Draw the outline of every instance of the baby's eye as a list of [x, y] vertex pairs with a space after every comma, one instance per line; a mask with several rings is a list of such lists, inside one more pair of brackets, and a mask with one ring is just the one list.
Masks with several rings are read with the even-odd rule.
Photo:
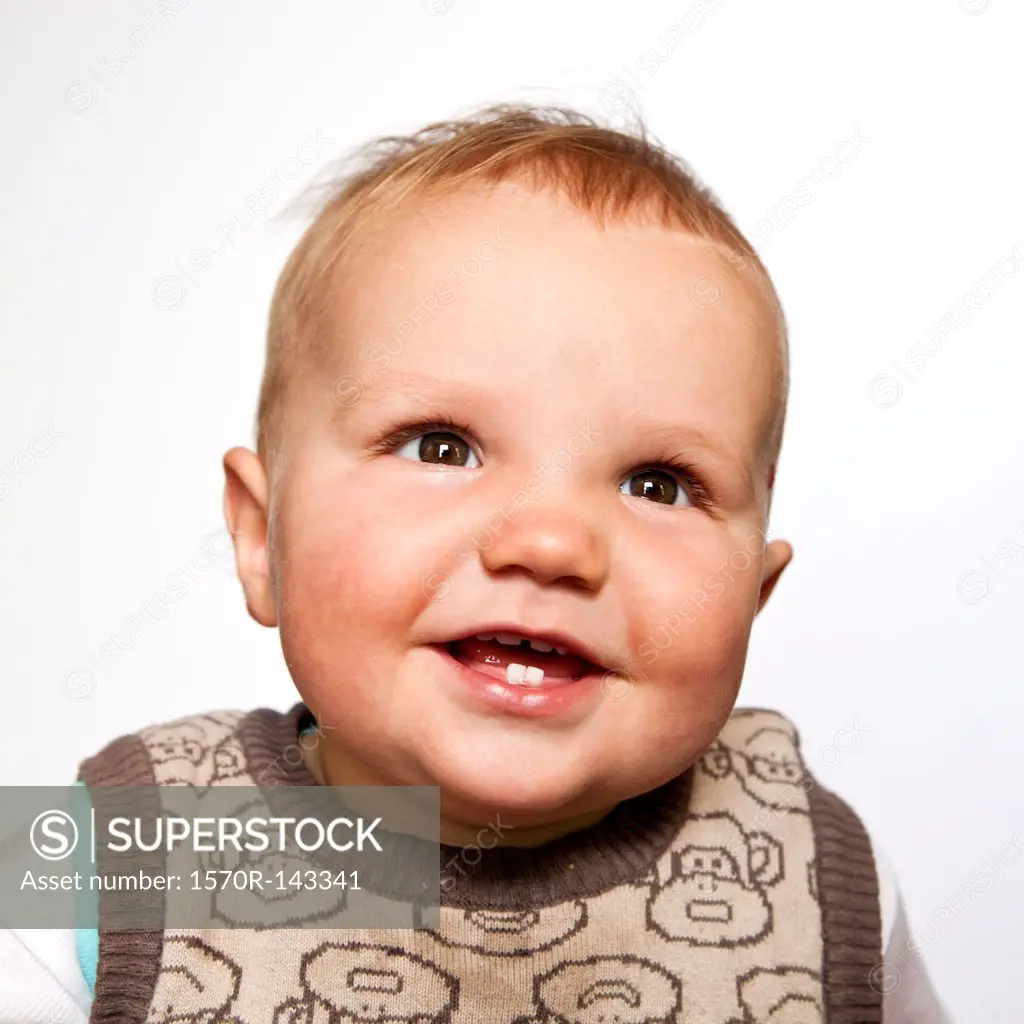
[[625, 480], [619, 489], [622, 493], [670, 505], [688, 505], [692, 504], [686, 490], [672, 474], [663, 470], [648, 469], [635, 474]]
[[468, 442], [454, 433], [448, 432], [432, 431], [413, 438], [395, 450], [396, 455], [415, 461], [457, 467], [476, 468], [480, 463]]

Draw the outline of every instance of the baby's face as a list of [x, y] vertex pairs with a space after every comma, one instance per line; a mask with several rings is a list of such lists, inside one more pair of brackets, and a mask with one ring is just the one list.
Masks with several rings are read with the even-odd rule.
[[[283, 650], [301, 695], [330, 729], [326, 740], [369, 779], [440, 786], [448, 809], [482, 818], [498, 809], [539, 822], [602, 808], [660, 784], [689, 766], [716, 735], [736, 701], [753, 617], [789, 552], [764, 543], [768, 468], [761, 450], [777, 397], [773, 373], [775, 321], [753, 286], [714, 246], [659, 226], [614, 223], [603, 230], [561, 196], [509, 184], [422, 204], [377, 231], [332, 298], [335, 354], [293, 409], [275, 490], [270, 552]], [[497, 633], [532, 637], [567, 650], [566, 656], [473, 638]]]

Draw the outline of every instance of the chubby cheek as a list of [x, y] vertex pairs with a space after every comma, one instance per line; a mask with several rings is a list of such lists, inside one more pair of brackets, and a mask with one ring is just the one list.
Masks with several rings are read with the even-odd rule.
[[[288, 664], [304, 697], [326, 708], [322, 697], [344, 687], [349, 711], [384, 698], [414, 620], [430, 600], [430, 589], [423, 584], [433, 568], [430, 522], [412, 514], [409, 503], [382, 500], [352, 502], [341, 484], [315, 480], [280, 496], [274, 549], [277, 577], [281, 641]], [[373, 678], [373, 686], [356, 686], [352, 680]]]
[[695, 743], [710, 742], [732, 709], [742, 677], [752, 619], [760, 583], [761, 559], [745, 553], [734, 532], [710, 527], [679, 544], [661, 548], [657, 575], [648, 574], [646, 586], [639, 579], [636, 586], [645, 596], [643, 614], [630, 620], [630, 643], [637, 668], [637, 692], [644, 694], [646, 715], [652, 720], [654, 732], [662, 730], [666, 743], [678, 743], [683, 735], [692, 735]]

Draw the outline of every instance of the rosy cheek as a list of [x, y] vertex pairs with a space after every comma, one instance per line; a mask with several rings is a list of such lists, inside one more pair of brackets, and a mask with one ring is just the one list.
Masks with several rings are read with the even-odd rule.
[[282, 626], [301, 630], [305, 641], [333, 650], [360, 636], [389, 634], [408, 626], [426, 600], [420, 584], [430, 567], [429, 545], [424, 542], [424, 523], [411, 521], [410, 503], [394, 501], [386, 494], [375, 493], [373, 500], [351, 501], [351, 489], [322, 481], [293, 492], [282, 501], [278, 526], [281, 540], [278, 550], [283, 605]]
[[648, 678], [691, 687], [732, 677], [742, 668], [750, 614], [757, 590], [756, 567], [746, 557], [729, 561], [735, 550], [726, 539], [705, 537], [702, 544], [695, 540], [671, 562], [662, 561], [657, 586], [639, 587], [645, 593], [647, 614], [632, 623], [630, 640], [637, 663]]
[[372, 621], [386, 592], [385, 581], [388, 573], [375, 559], [365, 534], [355, 523], [350, 530], [345, 524], [335, 522], [328, 529], [298, 522], [291, 527], [294, 540], [285, 552], [281, 569], [282, 599], [286, 613], [289, 606], [302, 616], [304, 628], [313, 635], [328, 637], [344, 634], [346, 625], [355, 626], [356, 616]]

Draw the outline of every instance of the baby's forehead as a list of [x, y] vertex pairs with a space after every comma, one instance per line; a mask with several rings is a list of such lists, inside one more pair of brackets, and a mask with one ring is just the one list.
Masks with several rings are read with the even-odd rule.
[[578, 300], [577, 290], [602, 286], [587, 296], [595, 306], [649, 304], [691, 320], [714, 308], [731, 310], [751, 328], [774, 327], [778, 312], [773, 290], [756, 258], [734, 250], [722, 240], [663, 223], [649, 206], [603, 214], [582, 208], [560, 189], [530, 187], [511, 179], [492, 184], [470, 183], [454, 191], [411, 198], [393, 209], [369, 215], [353, 236], [325, 297], [328, 306], [352, 319], [397, 304], [414, 324], [454, 304], [473, 306], [473, 298], [492, 297], [499, 286], [523, 288], [519, 304], [499, 307], [503, 315], [519, 312], [528, 301]]
[[337, 345], [332, 371], [349, 374], [355, 364], [372, 367], [375, 379], [402, 372], [445, 375], [477, 384], [498, 377], [506, 392], [550, 402], [552, 378], [564, 394], [626, 397], [630, 403], [668, 407], [676, 398], [682, 410], [710, 424], [751, 419], [750, 430], [758, 436], [773, 417], [780, 391], [777, 312], [755, 264], [722, 244], [666, 226], [649, 217], [611, 219], [603, 223], [559, 193], [508, 183], [419, 200], [381, 217], [362, 234], [327, 296]]
[[477, 246], [492, 234], [528, 245], [557, 244], [570, 250], [602, 248], [612, 251], [629, 238], [672, 236], [679, 244], [718, 252], [724, 273], [739, 277], [758, 268], [756, 259], [739, 251], [713, 232], [684, 227], [668, 218], [650, 199], [631, 205], [609, 202], [602, 204], [584, 203], [562, 187], [540, 186], [515, 178], [494, 182], [470, 180], [455, 187], [440, 186], [412, 193], [388, 208], [368, 209], [352, 229], [341, 258], [349, 260], [349, 274], [375, 260], [417, 249], [417, 241], [428, 243], [421, 251], [443, 251], [457, 245], [464, 259], [470, 260]]

